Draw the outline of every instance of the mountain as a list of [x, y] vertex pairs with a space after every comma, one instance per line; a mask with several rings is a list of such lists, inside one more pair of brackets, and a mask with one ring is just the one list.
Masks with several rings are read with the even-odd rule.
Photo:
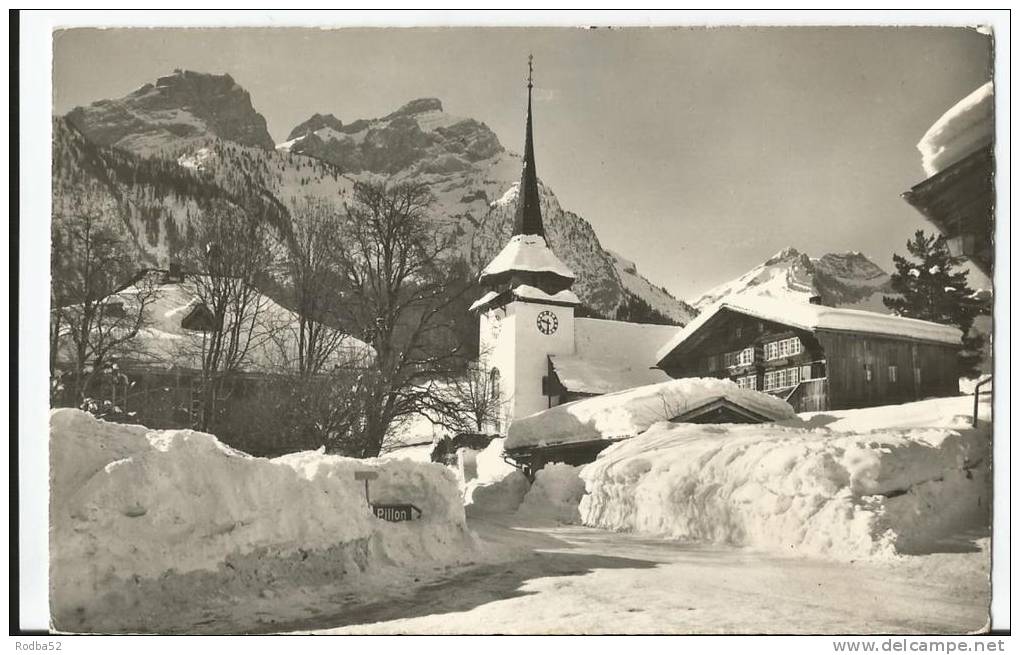
[[[419, 98], [380, 118], [344, 122], [332, 114], [315, 114], [292, 129], [286, 142], [274, 147], [262, 116], [253, 107], [249, 94], [229, 76], [178, 71], [117, 100], [101, 100], [54, 120], [54, 196], [57, 203], [85, 190], [98, 188], [122, 209], [145, 263], [165, 265], [187, 242], [194, 223], [213, 200], [230, 202], [262, 220], [272, 221], [281, 244], [289, 237], [292, 208], [310, 196], [342, 201], [357, 180], [390, 179], [428, 184], [436, 199], [437, 228], [453, 233], [462, 259], [478, 271], [505, 245], [511, 231], [522, 158], [506, 149], [485, 122], [447, 114], [438, 98]], [[695, 311], [637, 274], [635, 267], [605, 250], [588, 221], [561, 207], [552, 190], [541, 184], [542, 207], [550, 246], [577, 275], [575, 291], [591, 314], [625, 320], [686, 323]]]
[[702, 295], [694, 304], [696, 308], [703, 309], [733, 295], [746, 294], [793, 298], [804, 303], [814, 296], [819, 296], [823, 305], [888, 312], [881, 299], [891, 292], [889, 275], [860, 252], [832, 253], [813, 258], [793, 248], [786, 248], [741, 276], [714, 288]]
[[[463, 256], [478, 271], [504, 246], [511, 233], [522, 160], [519, 155], [506, 149], [486, 123], [446, 113], [439, 98], [419, 98], [380, 119], [360, 119], [343, 125], [338, 119], [327, 122], [318, 113], [294, 129], [288, 141], [278, 146], [278, 151], [306, 155], [331, 163], [355, 179], [382, 175], [428, 183], [437, 199], [437, 207], [458, 239]], [[639, 275], [634, 268], [620, 265], [617, 257], [603, 248], [589, 222], [562, 207], [550, 187], [540, 183], [541, 203], [547, 238], [553, 250], [577, 276], [575, 290], [587, 307], [599, 315], [629, 320], [686, 323], [697, 311]]]
[[266, 128], [266, 121], [254, 108], [249, 94], [228, 75], [215, 75], [178, 70], [171, 75], [158, 78], [154, 84], [148, 83], [123, 98], [97, 101], [87, 107], [77, 107], [67, 115], [68, 121], [97, 144], [113, 146], [146, 155], [178, 150], [190, 142], [202, 141], [214, 137], [269, 150], [275, 145]]

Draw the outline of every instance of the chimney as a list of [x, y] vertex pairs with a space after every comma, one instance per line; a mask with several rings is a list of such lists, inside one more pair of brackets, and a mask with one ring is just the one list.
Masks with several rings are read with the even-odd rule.
[[822, 299], [820, 295], [814, 295], [810, 297], [809, 298], [808, 302], [811, 304], [816, 305], [822, 305]]

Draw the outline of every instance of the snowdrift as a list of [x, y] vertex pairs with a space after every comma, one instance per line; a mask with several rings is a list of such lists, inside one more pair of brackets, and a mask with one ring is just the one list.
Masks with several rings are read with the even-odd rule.
[[645, 532], [683, 540], [716, 542], [839, 558], [878, 557], [910, 552], [923, 552], [935, 541], [967, 525], [987, 523], [989, 502], [987, 481], [989, 433], [982, 429], [923, 428], [879, 430], [857, 434], [766, 425], [734, 426], [660, 423], [640, 436], [611, 446], [580, 472], [589, 493], [580, 502], [580, 519], [588, 526]]
[[579, 476], [580, 468], [562, 463], [548, 464], [536, 473], [535, 479], [517, 511], [518, 516], [552, 519], [565, 523], [578, 523], [580, 519], [578, 507], [582, 497], [585, 493], [585, 483]]
[[[335, 583], [367, 571], [441, 561], [451, 563], [470, 558], [477, 545], [467, 528], [455, 476], [443, 466], [399, 460], [355, 460], [311, 451], [272, 459], [254, 458], [223, 445], [212, 435], [187, 430], [152, 431], [144, 427], [106, 423], [78, 410], [62, 409], [51, 412], [50, 584], [53, 625], [68, 631], [145, 630], [154, 616], [173, 611], [174, 603], [193, 604], [205, 594], [233, 593], [242, 598], [279, 585]], [[355, 481], [354, 471], [373, 470], [380, 476], [370, 484], [373, 503], [415, 503], [423, 512], [422, 520], [392, 524], [373, 517], [365, 501], [363, 482]]]
[[503, 459], [504, 438], [496, 438], [491, 441], [487, 447], [478, 453], [476, 458], [477, 478], [466, 482], [464, 490], [465, 513], [469, 516], [478, 516], [493, 513], [503, 513], [512, 512], [518, 508], [528, 491], [530, 484], [526, 476]]
[[530, 446], [546, 446], [555, 444], [631, 437], [642, 433], [655, 423], [666, 420], [720, 398], [724, 398], [775, 420], [790, 419], [795, 416], [792, 407], [785, 402], [767, 394], [740, 388], [730, 380], [711, 378], [683, 378], [657, 384], [648, 385], [564, 404], [513, 421], [509, 427], [505, 445], [508, 450]]

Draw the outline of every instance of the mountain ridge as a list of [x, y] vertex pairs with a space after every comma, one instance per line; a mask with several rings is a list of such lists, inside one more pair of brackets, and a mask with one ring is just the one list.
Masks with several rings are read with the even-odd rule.
[[701, 310], [735, 296], [748, 295], [761, 295], [780, 298], [790, 298], [804, 303], [817, 296], [822, 304], [838, 307], [849, 307], [889, 313], [881, 300], [882, 296], [892, 293], [889, 274], [860, 252], [828, 253], [816, 258], [788, 246], [746, 272], [703, 293], [693, 304]]

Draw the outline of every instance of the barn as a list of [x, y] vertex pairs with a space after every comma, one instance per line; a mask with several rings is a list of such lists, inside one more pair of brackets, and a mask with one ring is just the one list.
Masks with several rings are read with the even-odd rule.
[[723, 302], [702, 313], [659, 350], [657, 366], [673, 378], [712, 377], [731, 379], [742, 388], [763, 391], [787, 401], [797, 412], [847, 409], [908, 402], [928, 397], [958, 395], [957, 353], [961, 345], [961, 332], [954, 327], [913, 319], [810, 303], [793, 303], [765, 297], [747, 297]]

